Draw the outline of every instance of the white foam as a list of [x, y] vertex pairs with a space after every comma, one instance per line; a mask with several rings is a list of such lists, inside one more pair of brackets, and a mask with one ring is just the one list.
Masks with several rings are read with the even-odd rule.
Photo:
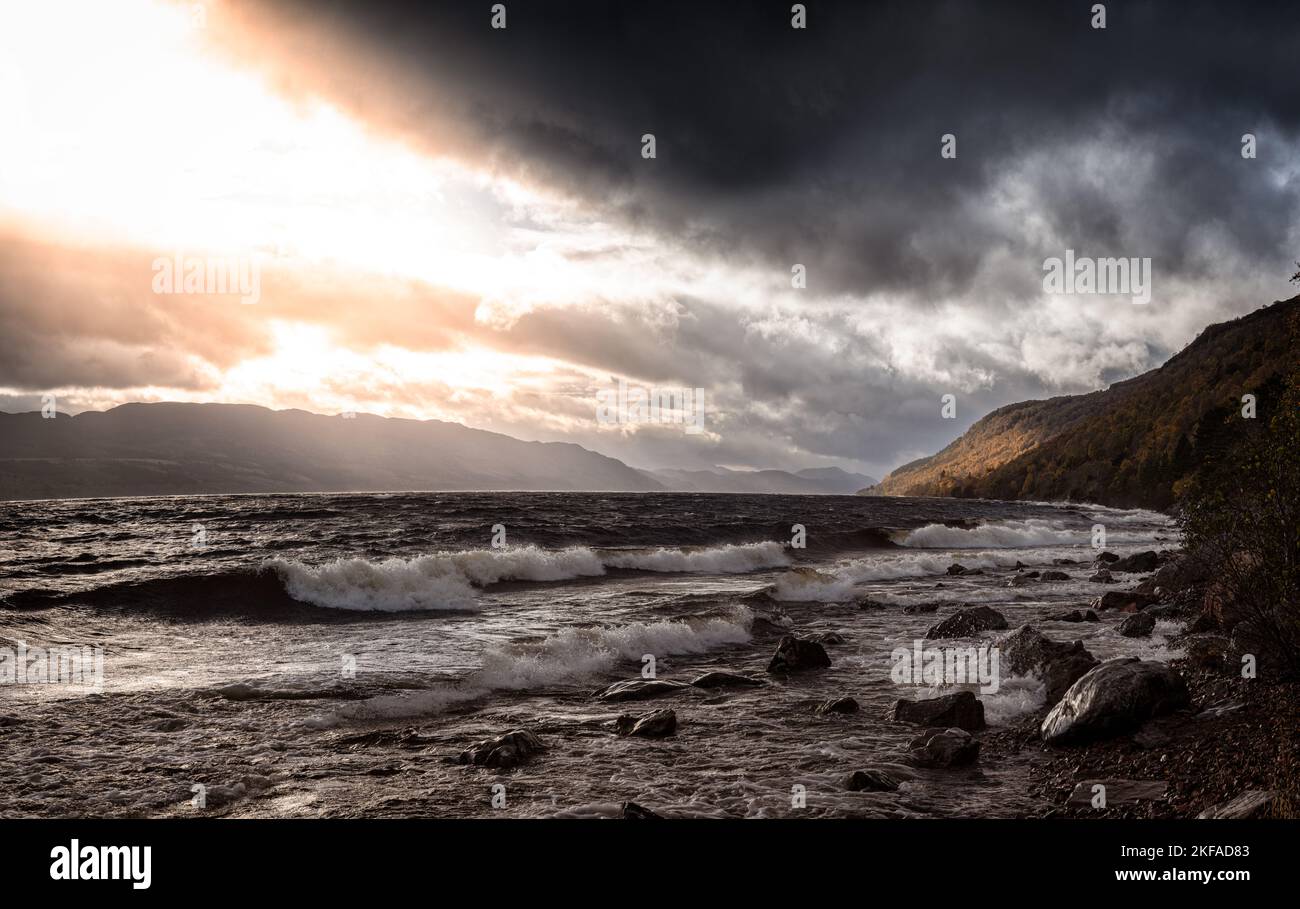
[[538, 644], [488, 649], [483, 655], [481, 668], [455, 683], [423, 691], [375, 697], [308, 720], [305, 724], [310, 728], [331, 728], [351, 719], [388, 719], [433, 715], [455, 705], [481, 698], [497, 690], [517, 691], [580, 682], [609, 674], [621, 663], [639, 661], [647, 653], [659, 658], [684, 654], [696, 654], [749, 641], [753, 613], [745, 607], [736, 607], [729, 616], [606, 627], [567, 629], [548, 637]]
[[607, 567], [676, 573], [702, 572], [719, 573], [741, 573], [767, 568], [789, 565], [791, 561], [783, 544], [769, 541], [749, 544], [732, 544], [700, 550], [660, 549], [651, 552], [631, 553], [604, 557], [604, 563]]
[[975, 549], [986, 547], [1005, 548], [1091, 543], [1090, 530], [1086, 528], [1070, 528], [1062, 520], [1026, 519], [992, 522], [972, 528], [952, 527], [941, 524], [930, 524], [911, 532], [904, 538], [902, 545], [915, 548]]
[[790, 563], [782, 543], [765, 542], [694, 550], [670, 549], [602, 555], [584, 546], [551, 551], [533, 545], [495, 549], [439, 552], [411, 559], [393, 558], [375, 562], [357, 558], [341, 559], [317, 567], [290, 560], [272, 559], [266, 564], [279, 573], [289, 594], [298, 600], [329, 608], [364, 611], [474, 610], [477, 589], [504, 581], [556, 581], [604, 575], [607, 567], [663, 572], [741, 573]]
[[748, 642], [753, 615], [750, 610], [740, 606], [731, 617], [632, 624], [606, 628], [569, 629], [548, 637], [539, 645], [525, 648], [491, 649], [484, 654], [482, 668], [471, 677], [474, 682], [488, 688], [518, 690], [576, 681], [608, 673], [621, 662], [640, 661], [643, 655], [651, 654], [657, 657], [703, 653], [715, 648]]

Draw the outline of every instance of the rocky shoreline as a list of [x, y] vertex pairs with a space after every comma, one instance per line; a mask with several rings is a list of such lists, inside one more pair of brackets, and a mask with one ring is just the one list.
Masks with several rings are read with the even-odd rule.
[[[1039, 807], [1019, 816], [1133, 818], [1300, 817], [1300, 684], [1240, 669], [1260, 655], [1246, 653], [1214, 605], [1213, 582], [1179, 551], [1146, 551], [1122, 559], [1104, 552], [1095, 560], [1092, 580], [1107, 584], [1114, 574], [1146, 574], [1132, 589], [1107, 591], [1084, 607], [1052, 617], [1063, 622], [1097, 622], [1099, 613], [1126, 613], [1116, 630], [1123, 636], [1149, 637], [1157, 620], [1182, 622], [1185, 630], [1172, 642], [1188, 656], [1168, 662], [1127, 657], [1100, 661], [1079, 641], [1051, 640], [1028, 623], [1011, 631], [1003, 614], [984, 605], [961, 608], [929, 628], [927, 640], [970, 639], [988, 631], [1004, 631], [995, 641], [1004, 675], [1039, 677], [1046, 688], [1044, 706], [1006, 726], [986, 727], [983, 702], [967, 687], [937, 697], [898, 700], [882, 720], [917, 730], [896, 760], [855, 768], [839, 784], [848, 792], [896, 792], [913, 770], [977, 772], [1015, 760], [1029, 765], [1029, 793]], [[597, 701], [621, 703], [663, 698], [689, 690], [762, 686], [763, 678], [716, 670], [689, 682], [645, 678], [620, 681], [592, 693]], [[843, 640], [834, 632], [805, 637], [782, 633], [766, 671], [771, 677], [815, 672], [833, 665], [826, 649]], [[522, 728], [476, 744], [455, 760], [505, 770], [526, 762], [546, 748], [534, 733]], [[611, 729], [616, 735], [663, 738], [676, 735], [678, 718], [671, 708], [619, 714]], [[830, 697], [813, 710], [820, 715], [858, 713], [860, 704], [852, 697]], [[630, 802], [622, 809], [625, 818], [657, 818], [654, 808]], [[1054, 578], [1025, 570], [1008, 584]], [[967, 571], [955, 563], [949, 575]], [[868, 600], [858, 608], [881, 608]]]

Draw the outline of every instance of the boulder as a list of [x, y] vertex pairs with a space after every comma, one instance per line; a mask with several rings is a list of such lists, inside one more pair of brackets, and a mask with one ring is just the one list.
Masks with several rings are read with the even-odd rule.
[[1230, 638], [1217, 634], [1193, 634], [1183, 637], [1179, 644], [1192, 664], [1203, 668], [1220, 670], [1226, 667], [1232, 650]]
[[1159, 559], [1155, 551], [1150, 550], [1131, 555], [1112, 562], [1108, 567], [1113, 572], [1117, 571], [1121, 572], [1140, 573], [1155, 571], [1159, 565]]
[[913, 764], [920, 767], [946, 769], [965, 766], [975, 762], [978, 758], [980, 743], [964, 730], [953, 728], [947, 729], [937, 728], [928, 730], [911, 741], [908, 746], [907, 758]]
[[905, 606], [903, 609], [904, 614], [910, 615], [935, 613], [939, 607], [939, 603], [922, 603]]
[[958, 563], [954, 563], [948, 567], [947, 574], [951, 576], [963, 575], [967, 570], [966, 568]]
[[1094, 560], [1093, 564], [1097, 567], [1104, 567], [1120, 560], [1119, 555], [1106, 551], [1099, 554]]
[[891, 719], [896, 722], [903, 722], [930, 727], [953, 727], [964, 730], [978, 731], [985, 728], [984, 705], [971, 691], [961, 691], [935, 698], [914, 700], [899, 699], [891, 710]]
[[1187, 688], [1180, 675], [1166, 664], [1134, 658], [1121, 658], [1107, 661], [1094, 668], [1073, 683], [1043, 721], [1040, 732], [1044, 741], [1052, 745], [1083, 743], [1113, 736], [1137, 729], [1148, 719], [1188, 706], [1191, 700]]
[[826, 700], [815, 709], [815, 712], [819, 714], [829, 714], [833, 713], [842, 714], [849, 714], [858, 712], [859, 708], [858, 702], [853, 697], [840, 697]]
[[[1092, 808], [1094, 798], [1100, 794], [1104, 794], [1105, 808], [1127, 805], [1140, 801], [1164, 801], [1167, 796], [1168, 784], [1164, 781], [1135, 780], [1125, 779], [1095, 779], [1078, 782], [1067, 800], [1067, 806], [1077, 808]], [[1104, 786], [1104, 793], [1095, 792], [1095, 786]]]
[[461, 753], [457, 759], [457, 763], [501, 769], [509, 769], [524, 763], [545, 750], [545, 746], [536, 734], [526, 729], [515, 730], [492, 739], [482, 740]]
[[1156, 618], [1148, 613], [1137, 613], [1129, 616], [1122, 621], [1118, 629], [1120, 635], [1131, 638], [1146, 637], [1150, 636], [1156, 625]]
[[1073, 610], [1056, 614], [1052, 616], [1052, 620], [1058, 621], [1075, 623], [1088, 622], [1098, 622], [1099, 618], [1093, 610], [1090, 609], [1085, 611], [1077, 610]]
[[927, 632], [925, 638], [929, 640], [958, 637], [969, 637], [986, 630], [999, 630], [1008, 628], [1008, 623], [1002, 614], [987, 606], [976, 606], [961, 609], [932, 627]]
[[616, 702], [646, 699], [680, 692], [691, 687], [682, 682], [656, 679], [635, 679], [618, 682], [596, 692], [595, 696], [604, 701]]
[[1070, 575], [1062, 571], [1050, 570], [1042, 573], [1041, 580], [1046, 581], [1064, 581], [1070, 579]]
[[839, 645], [846, 643], [846, 639], [837, 632], [830, 631], [809, 635], [806, 639], [826, 646]]
[[707, 689], [713, 689], [731, 687], [757, 687], [766, 684], [762, 680], [739, 674], [723, 671], [711, 671], [701, 675], [691, 682], [691, 686]]
[[634, 802], [623, 802], [621, 817], [624, 819], [663, 819], [662, 816], [651, 810]]
[[843, 781], [844, 788], [850, 791], [897, 791], [901, 785], [895, 778], [884, 772], [869, 768], [854, 771], [846, 776]]
[[767, 668], [768, 673], [799, 672], [831, 667], [831, 662], [822, 645], [816, 642], [799, 638], [792, 635], [786, 635], [781, 640]]
[[1277, 792], [1268, 790], [1248, 790], [1233, 799], [1205, 810], [1198, 815], [1198, 819], [1244, 819], [1268, 817], [1277, 799]]
[[638, 717], [623, 714], [616, 719], [615, 726], [618, 734], [623, 735], [652, 738], [660, 738], [674, 735], [677, 727], [677, 716], [672, 709], [662, 708]]
[[1052, 641], [1026, 623], [997, 642], [999, 657], [999, 669], [1013, 675], [1037, 674], [1043, 681], [1046, 689], [1047, 705], [1055, 704], [1074, 682], [1098, 665], [1097, 659], [1078, 641], [1068, 643]]
[[1139, 593], [1135, 591], [1109, 591], [1100, 597], [1096, 598], [1089, 604], [1091, 608], [1101, 611], [1108, 610], [1116, 610], [1126, 612], [1136, 612], [1154, 603], [1156, 599], [1148, 594]]

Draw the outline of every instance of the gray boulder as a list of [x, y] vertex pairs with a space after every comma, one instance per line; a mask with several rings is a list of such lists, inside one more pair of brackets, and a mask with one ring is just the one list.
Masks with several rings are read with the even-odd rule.
[[757, 687], [766, 684], [762, 680], [739, 674], [722, 671], [712, 671], [702, 674], [690, 683], [694, 687], [709, 689], [732, 687]]
[[931, 728], [938, 727], [977, 731], [985, 728], [984, 705], [971, 691], [961, 691], [929, 699], [911, 700], [899, 699], [891, 710], [891, 719], [896, 722], [904, 722]]
[[1150, 636], [1156, 625], [1156, 618], [1149, 613], [1136, 613], [1125, 618], [1118, 628], [1119, 634], [1126, 637], [1134, 638]]
[[986, 630], [998, 630], [1008, 628], [1008, 623], [1002, 614], [987, 606], [976, 606], [961, 609], [929, 629], [925, 637], [929, 640], [972, 636]]
[[854, 771], [846, 776], [843, 781], [844, 788], [850, 791], [896, 791], [901, 784], [893, 777], [888, 774], [878, 770], [869, 768]]
[[673, 709], [663, 708], [638, 717], [623, 715], [618, 717], [615, 724], [618, 734], [623, 735], [652, 738], [660, 738], [674, 735], [677, 727], [677, 717]]
[[998, 641], [999, 669], [1013, 675], [1037, 674], [1043, 681], [1046, 689], [1046, 704], [1050, 706], [1056, 703], [1074, 682], [1098, 665], [1098, 660], [1086, 649], [1080, 640], [1069, 643], [1052, 641], [1026, 623]]
[[500, 769], [509, 769], [524, 763], [545, 750], [545, 746], [536, 734], [526, 729], [518, 729], [492, 739], [482, 740], [460, 754], [457, 759], [457, 763], [474, 765]]
[[657, 679], [635, 679], [618, 682], [596, 692], [595, 696], [604, 701], [616, 702], [646, 699], [680, 692], [691, 687], [682, 682]]
[[1229, 801], [1205, 810], [1198, 815], [1198, 819], [1248, 819], [1268, 816], [1277, 800], [1277, 792], [1268, 790], [1248, 790]]
[[1156, 552], [1152, 550], [1131, 555], [1112, 562], [1108, 567], [1112, 571], [1139, 573], [1155, 571], [1159, 565], [1159, 558]]
[[821, 644], [786, 634], [780, 641], [776, 651], [767, 668], [768, 673], [782, 673], [806, 671], [831, 667], [831, 662]]
[[1190, 702], [1189, 692], [1181, 676], [1166, 664], [1132, 658], [1105, 661], [1074, 682], [1044, 720], [1040, 729], [1041, 738], [1049, 744], [1076, 744], [1111, 737], [1137, 729], [1149, 719], [1188, 706]]
[[964, 730], [954, 728], [946, 729], [938, 728], [929, 730], [909, 742], [907, 757], [910, 762], [919, 767], [946, 769], [964, 766], [974, 763], [978, 758], [980, 743]]
[[853, 697], [840, 697], [826, 700], [814, 710], [819, 714], [849, 714], [858, 712], [860, 708], [858, 703]]

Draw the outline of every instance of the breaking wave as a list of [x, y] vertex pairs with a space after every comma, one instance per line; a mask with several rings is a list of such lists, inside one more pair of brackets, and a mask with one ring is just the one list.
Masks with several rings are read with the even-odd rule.
[[604, 554], [583, 546], [551, 551], [534, 546], [438, 553], [409, 559], [396, 558], [374, 561], [356, 558], [342, 559], [314, 567], [292, 560], [274, 559], [267, 562], [281, 577], [289, 594], [297, 600], [328, 608], [363, 611], [474, 610], [477, 590], [504, 581], [546, 582], [600, 576], [609, 568], [667, 573], [740, 573], [791, 564], [782, 544], [773, 542], [724, 545], [700, 550], [665, 549]]

